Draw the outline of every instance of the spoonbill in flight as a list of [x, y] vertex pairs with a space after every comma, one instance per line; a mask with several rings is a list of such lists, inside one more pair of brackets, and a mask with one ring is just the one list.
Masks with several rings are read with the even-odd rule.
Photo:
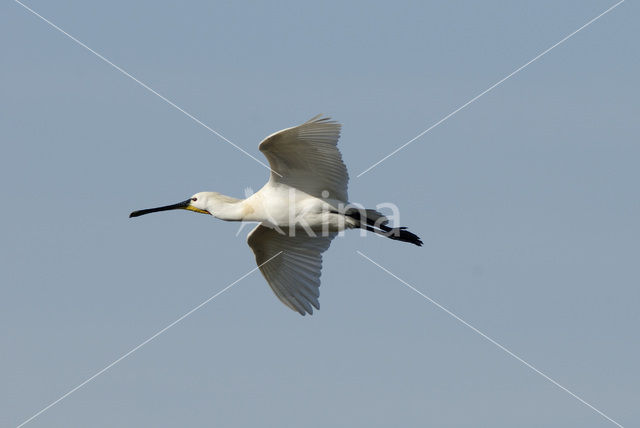
[[342, 125], [319, 115], [302, 124], [274, 133], [260, 143], [259, 148], [269, 161], [271, 172], [269, 180], [263, 188], [246, 199], [238, 199], [213, 192], [199, 192], [181, 203], [131, 212], [130, 217], [136, 217], [154, 212], [181, 209], [207, 214], [225, 221], [260, 222], [249, 234], [247, 241], [253, 252], [260, 270], [276, 296], [287, 306], [303, 315], [313, 313], [313, 307], [319, 309], [319, 292], [322, 256], [338, 232], [348, 229], [360, 228], [397, 240], [422, 246], [420, 238], [403, 227], [393, 228], [387, 226], [388, 220], [376, 210], [359, 208], [349, 204], [347, 195], [348, 173], [337, 145]]

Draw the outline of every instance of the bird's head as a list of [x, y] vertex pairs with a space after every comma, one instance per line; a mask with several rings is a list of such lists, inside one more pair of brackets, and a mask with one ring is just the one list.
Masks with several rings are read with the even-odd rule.
[[128, 216], [131, 218], [155, 212], [173, 210], [182, 209], [197, 212], [199, 213], [212, 215], [209, 209], [209, 200], [213, 192], [199, 192], [186, 200], [175, 204], [152, 208], [134, 211]]

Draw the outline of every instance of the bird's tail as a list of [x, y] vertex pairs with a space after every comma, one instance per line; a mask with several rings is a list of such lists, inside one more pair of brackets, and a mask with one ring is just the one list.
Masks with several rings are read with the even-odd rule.
[[394, 240], [411, 243], [418, 246], [422, 246], [423, 244], [422, 240], [418, 236], [411, 232], [405, 227], [391, 228], [384, 226], [383, 230], [376, 230], [372, 228], [371, 229], [367, 228], [367, 230], [372, 231], [379, 234], [387, 237]]
[[380, 235], [385, 236], [391, 239], [411, 243], [418, 246], [422, 246], [423, 242], [418, 236], [413, 233], [408, 231], [406, 227], [402, 227], [392, 228], [387, 226], [388, 221], [384, 215], [373, 209], [366, 209], [350, 208], [343, 214], [358, 221], [358, 227]]

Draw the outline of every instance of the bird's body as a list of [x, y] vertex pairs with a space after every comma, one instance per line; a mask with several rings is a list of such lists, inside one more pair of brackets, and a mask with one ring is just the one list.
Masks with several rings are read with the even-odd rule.
[[196, 199], [203, 201], [204, 209], [219, 219], [227, 221], [260, 222], [270, 227], [284, 229], [307, 229], [319, 232], [325, 231], [338, 232], [355, 225], [356, 221], [337, 213], [341, 206], [348, 206], [347, 202], [340, 201], [333, 199], [324, 199], [309, 195], [297, 189], [284, 185], [273, 184], [269, 182], [261, 189], [246, 199], [237, 199], [213, 192], [201, 192], [195, 195]]
[[183, 203], [132, 212], [130, 218], [157, 211], [184, 209], [211, 215], [225, 221], [259, 222], [258, 226], [249, 234], [247, 241], [254, 253], [262, 273], [276, 295], [284, 304], [303, 315], [313, 312], [312, 306], [319, 310], [319, 292], [322, 255], [338, 232], [353, 228], [362, 228], [396, 240], [423, 245], [418, 237], [402, 228], [387, 227], [387, 219], [375, 210], [365, 209], [349, 204], [347, 192], [348, 174], [337, 146], [340, 130], [339, 123], [317, 116], [303, 124], [277, 132], [266, 138], [259, 147], [269, 161], [271, 168], [271, 177], [262, 189], [245, 199], [238, 199], [213, 192], [199, 192]]

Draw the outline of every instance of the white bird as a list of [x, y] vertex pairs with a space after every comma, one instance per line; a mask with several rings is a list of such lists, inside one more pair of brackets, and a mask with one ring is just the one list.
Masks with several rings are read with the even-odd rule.
[[131, 212], [130, 217], [136, 217], [153, 212], [180, 209], [206, 214], [227, 221], [260, 222], [246, 238], [261, 272], [277, 297], [287, 306], [302, 315], [313, 313], [313, 307], [319, 309], [319, 292], [322, 256], [337, 233], [345, 229], [360, 228], [394, 239], [421, 246], [422, 242], [419, 237], [403, 228], [391, 228], [387, 226], [388, 220], [376, 210], [360, 208], [347, 203], [348, 172], [337, 147], [341, 127], [339, 123], [318, 115], [303, 124], [274, 133], [261, 142], [259, 147], [269, 162], [271, 170], [270, 179], [262, 189], [245, 199], [238, 199], [213, 192], [200, 192], [185, 201], [171, 205]]

